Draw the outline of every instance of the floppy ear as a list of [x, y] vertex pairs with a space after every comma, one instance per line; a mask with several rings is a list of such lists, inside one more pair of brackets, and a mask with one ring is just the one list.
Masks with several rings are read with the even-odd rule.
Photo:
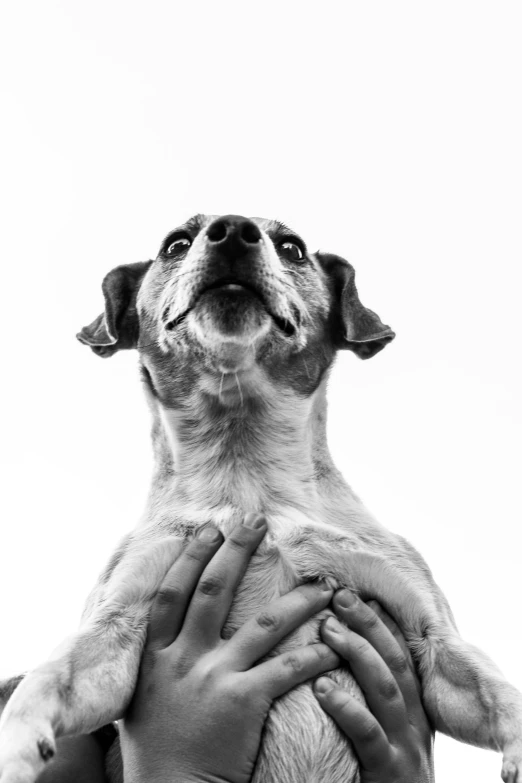
[[333, 316], [334, 330], [337, 348], [351, 350], [361, 359], [371, 358], [395, 338], [395, 334], [387, 325], [383, 324], [377, 314], [362, 305], [359, 298], [355, 284], [355, 272], [352, 266], [344, 259], [336, 255], [319, 252], [316, 256], [324, 270], [333, 282], [335, 302]]
[[103, 358], [111, 356], [120, 349], [128, 349], [136, 347], [139, 334], [139, 325], [136, 304], [137, 294], [144, 277], [153, 261], [148, 261], [118, 266], [107, 274], [102, 283], [102, 289], [105, 301], [105, 311], [101, 314], [89, 325], [84, 327], [77, 335], [79, 341], [91, 347], [94, 352]]

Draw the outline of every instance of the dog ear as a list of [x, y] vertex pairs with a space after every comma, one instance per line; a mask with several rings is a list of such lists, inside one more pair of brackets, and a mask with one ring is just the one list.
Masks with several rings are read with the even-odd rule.
[[352, 350], [360, 359], [367, 359], [372, 357], [380, 351], [395, 338], [395, 334], [390, 327], [382, 323], [379, 317], [371, 310], [363, 306], [359, 298], [355, 283], [355, 270], [345, 259], [335, 255], [319, 252], [316, 256], [322, 267], [332, 281], [334, 288], [335, 303], [333, 315], [334, 329], [337, 348]]
[[105, 311], [101, 314], [89, 325], [84, 327], [76, 336], [79, 341], [91, 347], [94, 352], [102, 357], [109, 357], [119, 350], [133, 348], [137, 346], [139, 331], [139, 324], [136, 306], [137, 294], [144, 277], [153, 261], [148, 261], [118, 266], [107, 274], [102, 283], [102, 289], [105, 301]]

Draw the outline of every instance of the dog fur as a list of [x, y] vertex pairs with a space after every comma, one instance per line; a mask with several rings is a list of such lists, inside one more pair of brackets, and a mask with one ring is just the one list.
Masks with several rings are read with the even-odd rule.
[[[57, 735], [90, 731], [123, 716], [134, 690], [151, 602], [168, 569], [198, 527], [212, 521], [226, 535], [247, 511], [263, 511], [270, 531], [256, 553], [238, 591], [224, 633], [228, 635], [281, 594], [306, 581], [326, 578], [335, 586], [349, 586], [365, 599], [376, 598], [399, 623], [418, 667], [426, 711], [434, 728], [462, 741], [504, 752], [503, 780], [522, 783], [522, 698], [485, 655], [461, 639], [446, 601], [422, 558], [407, 541], [385, 529], [371, 516], [332, 463], [326, 440], [326, 382], [337, 351], [348, 348], [361, 358], [371, 358], [394, 338], [393, 331], [359, 301], [352, 265], [336, 255], [308, 252], [303, 239], [277, 221], [198, 215], [167, 236], [155, 261], [125, 265], [110, 271], [103, 283], [106, 310], [78, 336], [100, 356], [109, 356], [121, 349], [138, 348], [144, 390], [151, 411], [155, 468], [146, 510], [137, 528], [122, 541], [88, 599], [79, 631], [59, 647], [51, 659], [25, 677], [8, 703], [0, 723], [0, 783], [32, 783], [53, 754]], [[255, 783], [354, 782], [360, 778], [352, 748], [319, 706], [308, 682], [276, 701], [269, 715], [254, 778]], [[317, 640], [323, 612], [286, 638], [277, 651], [288, 651]], [[338, 670], [332, 677], [360, 700], [363, 696], [348, 671]]]

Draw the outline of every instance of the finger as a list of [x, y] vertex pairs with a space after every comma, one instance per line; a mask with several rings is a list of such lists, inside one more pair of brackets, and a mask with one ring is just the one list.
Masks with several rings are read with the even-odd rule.
[[389, 764], [391, 747], [385, 733], [373, 715], [360, 703], [342, 689], [336, 686], [329, 677], [320, 677], [314, 685], [314, 692], [322, 708], [334, 719], [341, 729], [352, 742], [362, 769], [369, 773], [381, 772]]
[[[353, 631], [367, 640], [378, 653], [388, 667], [396, 681], [403, 695], [405, 702], [409, 704], [418, 701], [418, 691], [412, 672], [411, 660], [409, 653], [405, 654], [406, 646], [404, 641], [404, 647], [398, 642], [399, 630], [395, 625], [397, 635], [393, 634], [388, 626], [372, 608], [361, 600], [351, 591], [345, 589], [337, 592], [333, 601], [333, 607], [338, 617]], [[389, 618], [390, 623], [394, 622]]]
[[422, 690], [412, 657], [403, 635], [399, 627], [393, 619], [381, 606], [377, 601], [373, 600], [367, 603], [378, 616], [393, 636], [403, 653], [409, 667], [409, 672], [405, 672], [404, 679], [399, 678], [398, 683], [401, 688], [409, 714], [418, 710], [424, 713], [424, 709], [421, 700]]
[[372, 644], [356, 633], [342, 626], [335, 617], [329, 617], [321, 628], [321, 638], [348, 662], [356, 681], [363, 692], [370, 710], [382, 727], [388, 737], [393, 738], [403, 733], [408, 726], [408, 717], [402, 693], [393, 675], [387, 665]]
[[300, 684], [327, 671], [337, 668], [340, 664], [340, 659], [328, 645], [317, 643], [281, 654], [249, 670], [244, 676], [248, 683], [248, 687], [260, 691], [272, 700], [280, 696]]
[[247, 514], [242, 523], [235, 527], [205, 570], [199, 581], [192, 600], [188, 608], [182, 633], [187, 643], [200, 649], [213, 646], [220, 638], [221, 630], [228, 615], [235, 591], [248, 565], [250, 559], [266, 532], [267, 528], [265, 518], [261, 515]]
[[401, 648], [405, 656], [413, 668], [413, 663], [410, 652], [403, 635], [398, 626], [391, 616], [385, 611], [378, 601], [374, 600], [369, 600], [366, 603], [378, 616], [392, 634]]
[[223, 537], [219, 531], [210, 525], [206, 525], [199, 530], [195, 537], [187, 546], [168, 572], [153, 601], [149, 622], [146, 647], [150, 649], [162, 649], [171, 644], [177, 636], [182, 626], [186, 610], [199, 579], [205, 568], [222, 543]]
[[237, 671], [243, 671], [249, 668], [257, 661], [272, 650], [277, 643], [300, 625], [329, 604], [333, 592], [326, 583], [319, 582], [302, 585], [269, 604], [265, 610], [244, 624], [222, 648], [221, 653], [227, 660], [227, 664]]

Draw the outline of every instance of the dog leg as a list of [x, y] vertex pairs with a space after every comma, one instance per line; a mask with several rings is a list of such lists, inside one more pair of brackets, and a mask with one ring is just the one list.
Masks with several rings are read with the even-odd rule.
[[459, 636], [447, 602], [428, 570], [409, 572], [387, 559], [372, 554], [355, 553], [348, 556], [348, 572], [353, 586], [363, 599], [376, 598], [399, 623], [418, 666], [423, 688], [423, 702], [434, 728], [456, 739], [481, 747], [503, 752], [502, 778], [507, 783], [522, 783], [522, 695], [508, 683], [492, 661], [481, 651], [465, 641]]
[[426, 709], [436, 728], [451, 737], [478, 746], [503, 752], [502, 779], [508, 783], [522, 783], [522, 695], [508, 683], [492, 661], [483, 652], [454, 634], [445, 634], [437, 637], [428, 638], [419, 642], [417, 656], [423, 687], [423, 698]]
[[4, 710], [8, 701], [24, 677], [24, 675], [18, 675], [0, 683], [0, 718]]
[[182, 539], [172, 537], [161, 541], [135, 541], [114, 570], [106, 585], [105, 596], [75, 634], [64, 641], [47, 662], [27, 675], [18, 686], [9, 700], [0, 720], [0, 783], [32, 783], [56, 753], [56, 738], [62, 735], [89, 732], [122, 716], [133, 694], [152, 600], [166, 573], [183, 548]]

